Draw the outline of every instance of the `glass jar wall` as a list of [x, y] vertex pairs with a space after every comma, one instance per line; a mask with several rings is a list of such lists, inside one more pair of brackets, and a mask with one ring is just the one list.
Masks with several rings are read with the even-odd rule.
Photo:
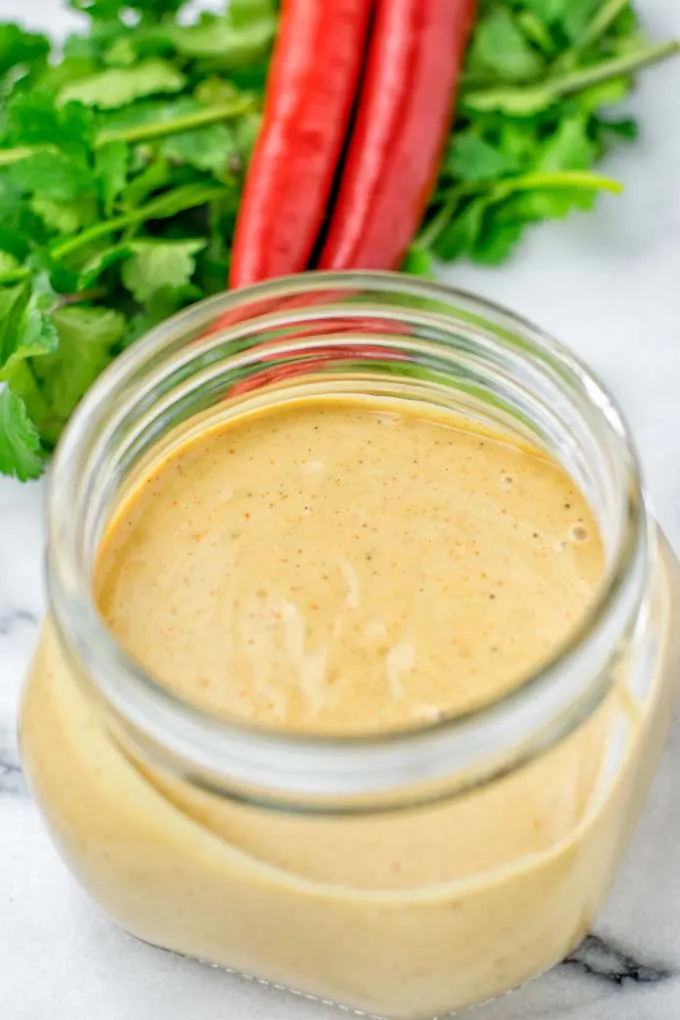
[[[392, 274], [312, 274], [212, 299], [167, 322], [119, 359], [84, 400], [64, 438], [51, 473], [47, 506], [50, 613], [26, 684], [21, 748], [33, 791], [62, 855], [86, 890], [122, 927], [148, 942], [364, 1011], [407, 1020], [441, 1014], [502, 993], [558, 962], [584, 936], [600, 908], [638, 813], [668, 726], [677, 679], [677, 650], [670, 622], [677, 605], [677, 564], [646, 509], [629, 440], [617, 410], [595, 379], [567, 352], [512, 314], [464, 294]], [[194, 435], [255, 410], [335, 395], [455, 411], [474, 430], [491, 430], [540, 449], [560, 463], [588, 499], [603, 537], [606, 565], [603, 587], [587, 619], [538, 671], [488, 705], [401, 731], [330, 738], [267, 730], [202, 710], [172, 694], [125, 654], [99, 616], [92, 588], [93, 565], [111, 517], [140, 479]]]

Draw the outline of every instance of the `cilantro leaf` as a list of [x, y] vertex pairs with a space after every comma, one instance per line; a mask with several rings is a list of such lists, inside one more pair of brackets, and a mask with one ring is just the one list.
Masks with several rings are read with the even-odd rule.
[[103, 71], [64, 87], [60, 94], [60, 100], [63, 104], [74, 100], [88, 107], [96, 107], [102, 109], [118, 109], [127, 105], [138, 99], [162, 93], [173, 93], [180, 92], [186, 84], [186, 76], [172, 64], [159, 58], [145, 60], [134, 67], [126, 68], [114, 68]]
[[38, 151], [7, 170], [8, 174], [19, 187], [27, 193], [40, 193], [48, 196], [52, 201], [69, 202], [90, 191], [93, 185], [93, 176], [91, 170], [79, 161], [61, 152]]
[[196, 112], [201, 109], [201, 103], [191, 96], [181, 95], [158, 99], [154, 98], [140, 100], [119, 109], [108, 111], [102, 115], [102, 125], [107, 132], [111, 131], [115, 132], [124, 131], [145, 125], [160, 125], [172, 122], [175, 118]]
[[7, 107], [9, 145], [17, 146], [30, 146], [53, 147], [85, 164], [88, 160], [94, 138], [94, 119], [91, 112], [78, 103], [67, 103], [61, 107], [57, 106], [54, 95], [41, 89], [36, 89], [10, 97]]
[[262, 125], [262, 115], [259, 111], [255, 113], [244, 115], [235, 125], [234, 130], [237, 152], [245, 165], [248, 162], [252, 153]]
[[30, 207], [41, 219], [47, 228], [64, 236], [70, 236], [89, 226], [95, 220], [97, 212], [96, 204], [91, 195], [87, 193], [88, 189], [83, 189], [80, 195], [72, 197], [68, 200], [56, 201], [40, 193], [34, 194], [30, 203]]
[[537, 190], [515, 196], [509, 200], [505, 204], [496, 214], [496, 222], [505, 224], [509, 222], [525, 224], [551, 219], [562, 219], [575, 210], [587, 211], [593, 208], [597, 199], [597, 192], [575, 188], [553, 189]]
[[508, 151], [486, 139], [471, 127], [454, 135], [445, 156], [444, 168], [455, 178], [461, 181], [474, 182], [494, 179], [519, 169], [517, 159]]
[[597, 112], [601, 107], [618, 104], [623, 101], [631, 90], [631, 82], [624, 77], [615, 77], [585, 90], [580, 93], [577, 100], [579, 109], [585, 113]]
[[196, 268], [195, 255], [206, 246], [206, 242], [202, 240], [170, 241], [143, 240], [131, 244], [133, 254], [131, 259], [123, 265], [122, 278], [125, 285], [139, 303], [144, 305], [156, 294], [166, 288], [177, 289], [187, 284]]
[[567, 40], [572, 41], [577, 39], [585, 32], [594, 16], [602, 6], [602, 0], [556, 0], [525, 0], [526, 6], [549, 26], [560, 31]]
[[3, 251], [11, 253], [18, 262], [23, 262], [28, 255], [30, 249], [25, 231], [20, 229], [14, 229], [14, 224], [12, 219], [5, 220], [2, 216], [2, 198], [3, 200], [2, 188], [0, 188], [0, 247]]
[[111, 141], [97, 149], [95, 156], [95, 174], [101, 194], [105, 215], [109, 216], [113, 211], [118, 198], [124, 190], [127, 180], [129, 157], [128, 146], [122, 141]]
[[490, 266], [500, 265], [508, 259], [518, 244], [520, 240], [526, 224], [520, 216], [511, 216], [506, 219], [496, 217], [487, 221], [480, 230], [470, 253], [473, 260], [478, 263]]
[[27, 285], [0, 291], [0, 380], [9, 378], [13, 367], [18, 361], [47, 354], [56, 350], [58, 343], [57, 333], [49, 318], [49, 312], [55, 300], [55, 296], [45, 276], [37, 280], [33, 289]]
[[12, 355], [15, 343], [15, 337], [28, 300], [28, 290], [25, 285], [19, 284], [15, 286], [0, 288], [0, 373]]
[[[20, 267], [20, 263], [16, 256], [10, 251], [4, 250], [0, 247], [0, 277], [10, 274], [10, 275]], [[0, 309], [3, 295], [0, 290]], [[0, 318], [2, 317], [2, 313], [0, 310]]]
[[0, 77], [6, 75], [9, 71], [21, 66], [29, 66], [36, 63], [40, 63], [48, 55], [50, 48], [49, 40], [43, 35], [31, 33], [12, 23], [0, 23]]
[[593, 131], [605, 149], [610, 139], [632, 142], [636, 141], [639, 137], [640, 130], [638, 122], [633, 118], [627, 117], [610, 120], [599, 116], [593, 123]]
[[119, 17], [125, 12], [134, 11], [152, 21], [177, 10], [183, 6], [186, 0], [68, 0], [68, 6], [89, 16], [95, 20], [100, 19], [105, 22]]
[[121, 342], [121, 347], [126, 348], [131, 345], [147, 333], [161, 321], [160, 318], [147, 312], [135, 314], [129, 321], [127, 331]]
[[536, 168], [545, 171], [586, 169], [593, 163], [595, 156], [595, 146], [589, 135], [587, 118], [580, 114], [576, 114], [563, 119], [554, 132], [538, 150]]
[[0, 392], [0, 473], [12, 476], [22, 481], [38, 478], [43, 473], [45, 457], [41, 447], [40, 437], [37, 428], [28, 415], [25, 404], [19, 396], [5, 386]]
[[80, 272], [78, 280], [78, 286], [82, 290], [92, 287], [106, 270], [130, 257], [133, 253], [132, 248], [127, 244], [120, 244], [105, 248], [91, 257], [83, 266]]
[[29, 207], [43, 222], [48, 229], [64, 233], [73, 232], [87, 225], [96, 213], [93, 200], [87, 197], [92, 189], [91, 151], [94, 138], [94, 121], [91, 112], [78, 104], [69, 103], [63, 108], [57, 107], [53, 96], [38, 89], [11, 97], [7, 107], [8, 140], [13, 146], [26, 147], [29, 156], [7, 167], [5, 181], [14, 187], [17, 195], [33, 195]]
[[180, 163], [187, 163], [201, 170], [209, 171], [218, 179], [223, 179], [227, 175], [230, 158], [238, 154], [236, 139], [227, 124], [215, 124], [207, 127], [185, 132], [168, 137], [163, 144], [161, 152], [168, 160]]
[[434, 261], [430, 251], [416, 244], [410, 247], [404, 260], [400, 268], [402, 272], [423, 277], [427, 279], [436, 279], [436, 275], [434, 269]]
[[[255, 5], [232, 4], [223, 16], [204, 13], [197, 24], [189, 26], [178, 25], [169, 30], [169, 36], [179, 53], [185, 57], [209, 59], [219, 68], [226, 70], [247, 66], [267, 56], [276, 32], [276, 17], [271, 3], [261, 2]], [[249, 7], [250, 15], [246, 16]]]
[[453, 216], [441, 232], [434, 246], [437, 256], [444, 261], [451, 261], [466, 255], [471, 256], [475, 250], [477, 242], [483, 228], [484, 218], [488, 205], [488, 199], [484, 197], [479, 197], [469, 202]]
[[58, 336], [58, 349], [34, 362], [34, 373], [42, 385], [43, 395], [57, 416], [65, 422], [73, 411], [86, 391], [113, 357], [113, 350], [122, 337], [126, 327], [126, 320], [123, 313], [100, 307], [67, 306], [54, 311], [51, 317], [51, 323]]
[[543, 58], [529, 41], [518, 25], [512, 12], [505, 6], [495, 6], [478, 22], [468, 54], [468, 66], [471, 71], [485, 74], [511, 82], [528, 80], [539, 74], [544, 66]]

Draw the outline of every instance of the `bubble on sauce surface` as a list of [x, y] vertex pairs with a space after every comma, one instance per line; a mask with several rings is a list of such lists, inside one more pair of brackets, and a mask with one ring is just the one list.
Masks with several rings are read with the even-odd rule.
[[588, 530], [585, 526], [579, 524], [572, 527], [569, 533], [571, 541], [577, 543], [583, 543], [589, 538], [590, 534]]
[[321, 474], [326, 471], [326, 466], [322, 460], [312, 459], [301, 462], [300, 467], [303, 473], [311, 475], [317, 474]]

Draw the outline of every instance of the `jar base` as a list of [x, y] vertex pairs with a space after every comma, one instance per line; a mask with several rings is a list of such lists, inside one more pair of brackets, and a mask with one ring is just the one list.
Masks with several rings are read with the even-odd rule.
[[[176, 957], [194, 962], [246, 982], [275, 990], [291, 997], [304, 999], [351, 1017], [357, 1017], [363, 1020], [392, 1020], [388, 1015], [373, 1013], [307, 992], [223, 965], [176, 951], [138, 937], [125, 929], [125, 934], [131, 939], [142, 944]], [[483, 1020], [480, 1011], [485, 1007], [523, 989], [548, 974], [554, 968], [550, 967], [516, 986], [486, 1000], [444, 1013], [416, 1018], [416, 1020], [451, 1020], [456, 1017], [468, 1017], [473, 1020], [478, 1016]]]

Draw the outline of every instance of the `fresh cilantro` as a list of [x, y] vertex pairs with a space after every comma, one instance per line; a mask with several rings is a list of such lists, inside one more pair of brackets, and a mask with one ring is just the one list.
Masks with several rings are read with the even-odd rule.
[[435, 269], [433, 257], [430, 251], [415, 244], [411, 246], [401, 267], [402, 271], [423, 277], [429, 279], [435, 279]]
[[630, 94], [634, 75], [642, 68], [679, 50], [676, 43], [650, 44], [643, 38], [629, 0], [482, 0], [461, 86], [454, 129], [443, 161], [439, 183], [416, 244], [445, 262], [463, 257], [486, 264], [500, 264], [509, 257], [530, 224], [593, 208], [600, 191], [617, 191], [617, 184], [592, 169], [619, 141], [634, 141], [639, 129], [634, 119], [607, 117], [607, 110]]
[[27, 32], [19, 26], [11, 23], [1, 23], [0, 28], [0, 78], [4, 78], [10, 71], [16, 72], [36, 65], [43, 66], [50, 51], [50, 42], [44, 35]]
[[[70, 7], [88, 16], [85, 28], [54, 49], [47, 39], [12, 24], [0, 24], [0, 472], [27, 479], [39, 476], [70, 415], [101, 371], [125, 348], [179, 308], [225, 289], [234, 230], [248, 163], [261, 126], [265, 81], [280, 5], [274, 0], [225, 0], [221, 10], [187, 23], [184, 0], [70, 0]], [[630, 0], [481, 0], [459, 92], [456, 118], [421, 232], [401, 268], [431, 277], [438, 259], [468, 258], [495, 266], [508, 258], [530, 224], [590, 208], [602, 191], [617, 191], [617, 184], [595, 170], [614, 145], [635, 140], [637, 123], [611, 109], [629, 94], [639, 69], [675, 51], [674, 44], [649, 44], [643, 37]]]
[[42, 391], [55, 416], [65, 422], [77, 405], [82, 396], [113, 357], [116, 346], [122, 338], [126, 327], [126, 318], [122, 313], [101, 307], [74, 306], [61, 307], [52, 314], [51, 323], [58, 337], [58, 347], [51, 353], [34, 361], [34, 372], [42, 387]]
[[177, 12], [184, 4], [186, 0], [68, 0], [68, 5], [78, 11], [88, 14], [92, 19], [106, 22], [118, 18], [127, 13], [135, 13], [140, 21], [146, 19], [152, 22], [161, 17]]
[[566, 39], [570, 41], [578, 40], [586, 31], [602, 5], [602, 0], [526, 0], [526, 7], [547, 25], [554, 32], [558, 32]]
[[507, 82], [530, 80], [540, 73], [544, 67], [544, 61], [540, 53], [522, 29], [518, 20], [506, 6], [495, 5], [479, 21], [468, 54], [468, 69], [471, 74]]
[[[0, 279], [6, 275], [12, 276], [20, 267], [20, 261], [9, 251], [0, 249]], [[2, 307], [2, 300], [4, 295], [0, 291], [0, 307]]]
[[210, 172], [218, 179], [223, 179], [229, 175], [230, 160], [238, 154], [237, 139], [227, 124], [215, 124], [205, 127], [171, 136], [163, 143], [162, 153], [171, 162], [185, 163], [198, 169]]
[[276, 17], [273, 4], [264, 0], [254, 3], [246, 3], [242, 1], [236, 3], [232, 2], [224, 15], [204, 13], [198, 23], [189, 27], [178, 25], [169, 30], [168, 36], [182, 56], [209, 60], [213, 66], [227, 71], [249, 66], [267, 55], [276, 31]]
[[119, 109], [141, 98], [164, 93], [176, 93], [181, 91], [186, 83], [186, 76], [170, 63], [160, 59], [150, 59], [139, 64], [135, 67], [110, 69], [80, 80], [63, 88], [59, 98], [62, 103], [76, 101], [88, 107], [96, 107], [102, 109]]
[[124, 190], [126, 185], [129, 159], [129, 149], [123, 140], [107, 142], [97, 149], [95, 156], [95, 176], [99, 185], [100, 195], [105, 215], [110, 216], [113, 212], [118, 198]]
[[490, 204], [487, 198], [478, 196], [465, 203], [457, 210], [452, 209], [438, 231], [436, 237], [428, 240], [437, 256], [444, 261], [452, 261], [463, 256], [473, 256], [475, 252], [475, 245], [483, 233], [485, 215]]
[[77, 197], [66, 200], [56, 201], [37, 192], [31, 200], [30, 208], [40, 218], [47, 229], [65, 236], [73, 235], [91, 225], [96, 218], [97, 212], [97, 206], [92, 194], [88, 190]]
[[132, 257], [123, 265], [122, 280], [140, 305], [146, 305], [158, 292], [167, 288], [174, 289], [183, 287], [188, 283], [196, 267], [194, 256], [206, 246], [206, 242], [201, 240], [171, 241], [143, 240], [131, 244]]
[[92, 287], [107, 270], [131, 256], [133, 252], [129, 244], [122, 243], [100, 250], [82, 266], [77, 283], [78, 291], [83, 292]]
[[42, 474], [45, 458], [37, 428], [29, 416], [25, 405], [21, 398], [10, 389], [6, 388], [0, 391], [0, 473], [13, 476], [22, 481], [38, 478]]
[[56, 104], [54, 94], [42, 89], [35, 89], [28, 93], [21, 92], [11, 96], [7, 104], [7, 128], [6, 141], [9, 146], [20, 146], [53, 148], [82, 163], [87, 163], [94, 138], [94, 119], [92, 113], [79, 103]]
[[62, 152], [37, 151], [7, 171], [26, 193], [45, 193], [58, 202], [69, 202], [90, 191], [93, 184], [93, 176], [90, 168]]
[[11, 380], [12, 372], [17, 362], [49, 354], [56, 350], [58, 343], [57, 333], [48, 315], [55, 296], [45, 276], [36, 278], [34, 288], [24, 284], [14, 288], [0, 290], [0, 380]]
[[501, 144], [481, 135], [471, 126], [453, 135], [446, 154], [444, 165], [446, 170], [453, 178], [461, 181], [476, 182], [487, 180], [494, 180], [503, 175], [515, 172], [520, 167], [517, 158], [510, 152], [504, 149]]

